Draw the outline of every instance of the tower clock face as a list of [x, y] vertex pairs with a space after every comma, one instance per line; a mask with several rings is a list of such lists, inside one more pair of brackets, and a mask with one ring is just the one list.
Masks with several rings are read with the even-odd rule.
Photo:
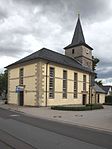
[[86, 54], [89, 54], [89, 50], [87, 48], [86, 50]]

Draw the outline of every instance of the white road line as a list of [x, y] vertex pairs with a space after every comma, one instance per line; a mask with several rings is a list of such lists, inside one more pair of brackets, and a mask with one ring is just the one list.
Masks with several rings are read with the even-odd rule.
[[12, 117], [21, 116], [19, 115], [15, 115], [17, 114], [13, 115], [9, 115]]

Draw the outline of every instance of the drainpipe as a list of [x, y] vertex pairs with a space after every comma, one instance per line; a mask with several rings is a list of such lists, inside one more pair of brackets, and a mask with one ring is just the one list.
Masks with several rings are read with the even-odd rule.
[[91, 98], [90, 100], [91, 91], [90, 84], [89, 85], [89, 105], [90, 103]]
[[47, 108], [47, 92], [48, 88], [47, 85], [48, 81], [47, 77], [48, 71], [48, 66], [49, 62], [47, 62], [46, 65], [46, 100], [45, 105]]
[[90, 77], [89, 82], [89, 103], [91, 106], [91, 111], [92, 109], [92, 77], [93, 76], [89, 75], [89, 79]]
[[89, 104], [91, 104], [91, 76], [89, 74]]
[[92, 109], [92, 86], [91, 88], [91, 111]]

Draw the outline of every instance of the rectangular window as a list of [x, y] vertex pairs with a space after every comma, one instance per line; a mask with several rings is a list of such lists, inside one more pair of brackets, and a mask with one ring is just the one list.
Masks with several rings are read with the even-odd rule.
[[74, 98], [77, 98], [77, 92], [78, 84], [77, 73], [74, 73]]
[[86, 91], [86, 75], [83, 75], [83, 91]]
[[50, 67], [49, 81], [49, 98], [54, 98], [54, 80], [55, 82], [54, 76], [55, 78], [54, 72], [54, 68], [52, 67]]
[[67, 71], [64, 70], [63, 73], [63, 98], [67, 98]]
[[23, 81], [24, 69], [22, 68], [20, 68], [19, 75], [19, 84], [22, 85], [23, 85]]
[[100, 94], [98, 94], [98, 104], [100, 100]]
[[74, 54], [74, 49], [72, 49], [72, 54]]

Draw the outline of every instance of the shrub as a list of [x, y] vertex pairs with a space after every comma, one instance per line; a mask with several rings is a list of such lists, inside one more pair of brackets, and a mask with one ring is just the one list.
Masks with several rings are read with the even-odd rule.
[[103, 108], [102, 104], [86, 104], [86, 107], [88, 107], [88, 106], [93, 108], [94, 109], [99, 109]]
[[112, 105], [112, 103], [105, 103], [102, 105]]
[[105, 101], [105, 103], [112, 104], [112, 96], [110, 95], [108, 96], [106, 96]]
[[100, 104], [91, 104], [93, 105], [88, 104], [85, 106], [78, 107], [70, 106], [51, 106], [51, 109], [55, 110], [59, 110], [70, 111], [83, 111], [92, 110], [99, 109], [103, 109], [103, 106]]

